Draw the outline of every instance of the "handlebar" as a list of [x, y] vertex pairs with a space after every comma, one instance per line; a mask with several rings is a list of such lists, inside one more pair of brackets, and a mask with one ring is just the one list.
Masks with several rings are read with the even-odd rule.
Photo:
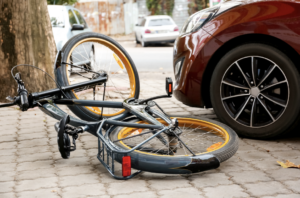
[[15, 76], [15, 78], [18, 84], [18, 94], [20, 98], [16, 101], [19, 105], [21, 110], [24, 111], [25, 111], [29, 108], [28, 93], [25, 87], [24, 83], [21, 79], [21, 74], [19, 73], [18, 72]]
[[29, 107], [28, 96], [28, 92], [25, 90], [21, 90], [19, 94], [20, 98], [20, 105], [19, 103], [20, 108], [22, 111], [26, 111]]
[[107, 82], [107, 75], [101, 75], [97, 78], [86, 82], [82, 82], [75, 84], [49, 90], [40, 92], [32, 93], [28, 96], [28, 92], [25, 87], [24, 83], [21, 78], [21, 74], [20, 73], [16, 73], [14, 77], [16, 81], [18, 84], [18, 96], [17, 96], [13, 98], [9, 96], [9, 97], [6, 98], [11, 101], [12, 101], [12, 103], [0, 104], [0, 108], [5, 107], [16, 105], [18, 105], [22, 111], [27, 111], [29, 107], [30, 108], [34, 107], [35, 103], [35, 101], [54, 96], [59, 96], [59, 99], [62, 92], [63, 91], [69, 91], [78, 88], [88, 86], [92, 86], [100, 84]]

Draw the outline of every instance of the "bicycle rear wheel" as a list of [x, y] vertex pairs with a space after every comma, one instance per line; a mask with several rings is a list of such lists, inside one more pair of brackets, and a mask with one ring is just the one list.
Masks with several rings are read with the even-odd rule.
[[[197, 167], [197, 163], [192, 163], [197, 159], [207, 159], [209, 163], [214, 163], [208, 159], [212, 156], [213, 156], [217, 159], [219, 163], [223, 162], [233, 156], [236, 152], [238, 148], [238, 137], [232, 129], [221, 123], [213, 120], [202, 118], [190, 117], [172, 116], [172, 118], [177, 118], [182, 133], [180, 136], [181, 140], [187, 145], [188, 149], [181, 143], [177, 144], [176, 152], [171, 152], [169, 147], [170, 143], [174, 141], [164, 133], [162, 135], [168, 143], [168, 146], [163, 144], [162, 141], [157, 138], [151, 140], [140, 148], [129, 154], [132, 159], [132, 167], [136, 169], [150, 172], [163, 173], [185, 174], [187, 173], [204, 171], [203, 167]], [[120, 148], [128, 150], [140, 143], [144, 140], [153, 135], [148, 129], [143, 129], [123, 127], [117, 127], [109, 134], [110, 141]], [[131, 121], [135, 123], [145, 123], [142, 121], [136, 119]], [[121, 162], [121, 156], [117, 155], [116, 160]], [[166, 124], [162, 119], [158, 119], [161, 123]], [[193, 156], [189, 149], [197, 155]], [[218, 167], [210, 167], [214, 169]]]
[[[106, 84], [105, 96], [105, 100], [122, 102], [125, 99], [133, 97], [138, 99], [139, 95], [139, 77], [135, 66], [131, 58], [122, 46], [112, 39], [99, 33], [88, 32], [86, 33], [78, 34], [69, 40], [62, 49], [61, 52], [62, 56], [61, 61], [67, 63], [58, 68], [56, 73], [59, 83], [63, 86], [70, 85], [98, 78], [97, 73], [106, 72], [108, 75], [108, 80]], [[75, 89], [66, 93], [69, 98], [89, 100], [103, 100], [104, 85], [96, 86], [89, 86], [78, 89]], [[101, 115], [101, 108], [95, 107], [91, 107], [69, 106], [70, 110], [75, 114], [82, 119], [90, 121], [100, 120]], [[117, 109], [105, 108], [103, 111], [103, 116], [108, 117], [115, 116], [124, 112], [124, 109]]]

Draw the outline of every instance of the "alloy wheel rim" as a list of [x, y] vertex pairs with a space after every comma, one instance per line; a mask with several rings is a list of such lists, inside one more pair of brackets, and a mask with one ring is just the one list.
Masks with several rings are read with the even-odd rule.
[[253, 128], [259, 128], [267, 126], [277, 121], [285, 111], [288, 105], [290, 92], [288, 81], [284, 73], [278, 65], [269, 59], [261, 56], [248, 56], [239, 59], [232, 63], [223, 75], [220, 88], [221, 100], [225, 110], [233, 120], [245, 126]]

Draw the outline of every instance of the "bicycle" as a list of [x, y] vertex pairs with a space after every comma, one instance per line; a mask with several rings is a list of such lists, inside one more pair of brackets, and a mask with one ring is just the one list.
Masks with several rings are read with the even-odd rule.
[[[1, 104], [0, 108], [9, 106], [18, 105], [22, 111], [26, 111], [31, 108], [39, 107], [44, 113], [60, 121], [55, 124], [58, 140], [58, 148], [62, 158], [67, 159], [70, 157], [70, 153], [76, 150], [76, 141], [80, 133], [88, 132], [98, 138], [98, 151], [97, 158], [114, 178], [124, 180], [129, 179], [144, 171], [159, 173], [176, 174], [189, 174], [208, 170], [218, 168], [220, 164], [234, 155], [238, 148], [238, 138], [235, 132], [227, 126], [214, 120], [193, 117], [171, 116], [167, 115], [159, 105], [154, 100], [162, 98], [168, 98], [172, 96], [173, 84], [171, 78], [166, 78], [166, 95], [158, 96], [146, 99], [139, 99], [132, 97], [121, 101], [104, 101], [75, 99], [66, 94], [85, 87], [89, 87], [93, 90], [99, 86], [103, 86], [103, 99], [105, 95], [106, 84], [109, 78], [109, 74], [105, 71], [97, 72], [94, 71], [95, 76], [87, 81], [80, 82], [65, 86], [58, 84], [58, 88], [28, 94], [23, 81], [22, 81], [20, 73], [13, 74], [14, 67], [11, 71], [18, 85], [18, 94], [15, 98], [9, 97], [7, 98], [13, 102], [5, 104]], [[99, 120], [89, 121], [70, 116], [60, 109], [57, 105], [67, 105], [71, 107], [93, 107], [102, 108]], [[110, 116], [103, 116], [103, 108], [119, 109], [118, 114]], [[58, 57], [56, 63], [62, 71], [66, 71], [63, 67], [69, 63]], [[115, 175], [115, 161], [122, 164], [122, 175]], [[56, 78], [59, 79], [59, 72], [56, 71]], [[132, 169], [137, 170], [132, 174]]]

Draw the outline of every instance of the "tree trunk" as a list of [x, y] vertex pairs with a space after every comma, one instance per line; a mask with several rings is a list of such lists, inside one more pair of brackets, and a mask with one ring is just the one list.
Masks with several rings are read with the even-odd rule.
[[[9, 102], [5, 99], [8, 95], [13, 96], [17, 96], [17, 85], [10, 72], [13, 66], [20, 64], [28, 64], [36, 66], [53, 76], [53, 67], [55, 59], [56, 49], [49, 17], [46, 0], [0, 0], [0, 102]], [[21, 69], [17, 69], [22, 73], [22, 78], [28, 91], [32, 90], [37, 91], [46, 90], [55, 86], [53, 82], [51, 82], [49, 77], [46, 79], [44, 74], [36, 69], [24, 67]]]

